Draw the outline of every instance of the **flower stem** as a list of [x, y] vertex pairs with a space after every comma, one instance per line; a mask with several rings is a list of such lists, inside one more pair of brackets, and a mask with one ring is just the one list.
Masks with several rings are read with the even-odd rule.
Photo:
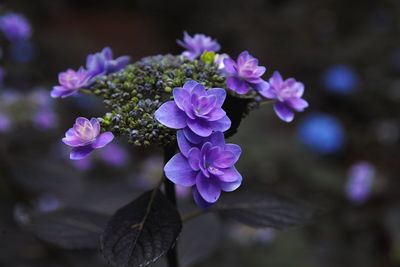
[[[164, 187], [166, 196], [172, 204], [176, 207], [177, 205], [176, 199], [175, 186], [171, 181], [166, 178], [164, 173], [163, 181], [164, 179]], [[176, 243], [175, 246], [171, 248], [170, 249], [167, 253], [167, 257], [168, 265], [170, 267], [179, 267], [177, 248], [177, 247]], [[175, 153], [175, 147], [166, 147], [164, 150], [164, 157], [165, 163], [169, 161]]]

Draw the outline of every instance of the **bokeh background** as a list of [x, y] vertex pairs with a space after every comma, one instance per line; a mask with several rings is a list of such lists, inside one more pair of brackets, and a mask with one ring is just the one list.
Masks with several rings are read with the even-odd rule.
[[[166, 53], [179, 54], [182, 50], [176, 43], [186, 29], [190, 34], [204, 33], [218, 39], [223, 51], [234, 57], [246, 49], [267, 67], [266, 78], [278, 69], [284, 77], [295, 77], [306, 85], [305, 97], [311, 105], [305, 112], [296, 114], [294, 122], [288, 124], [279, 120], [270, 106], [263, 106], [243, 121], [238, 133], [231, 141], [240, 144], [244, 151], [238, 166], [245, 179], [243, 187], [262, 188], [307, 200], [316, 205], [322, 212], [314, 222], [306, 227], [282, 231], [267, 229], [256, 230], [231, 222], [221, 222], [210, 217], [198, 224], [199, 228], [188, 233], [194, 245], [180, 255], [185, 266], [222, 266], [339, 267], [348, 266], [379, 267], [400, 266], [400, 2], [396, 0], [290, 0], [170, 1], [158, 0], [114, 1], [52, 0], [14, 0], [3, 2], [0, 7], [1, 13], [14, 12], [25, 15], [34, 29], [31, 38], [22, 42], [10, 42], [1, 36], [1, 66], [4, 71], [0, 97], [0, 266], [29, 267], [106, 266], [96, 251], [63, 251], [39, 240], [23, 227], [31, 221], [29, 214], [33, 211], [49, 212], [65, 207], [82, 207], [110, 214], [156, 182], [160, 176], [163, 163], [158, 149], [145, 150], [128, 147], [123, 140], [83, 161], [73, 162], [68, 161], [68, 149], [61, 144], [61, 138], [77, 116], [97, 116], [105, 111], [100, 100], [87, 96], [71, 98], [62, 101], [49, 99], [48, 92], [57, 82], [57, 74], [68, 68], [76, 69], [85, 62], [86, 55], [110, 45], [117, 56], [127, 54], [135, 61], [145, 56]], [[190, 202], [190, 193], [179, 187], [180, 202]]]

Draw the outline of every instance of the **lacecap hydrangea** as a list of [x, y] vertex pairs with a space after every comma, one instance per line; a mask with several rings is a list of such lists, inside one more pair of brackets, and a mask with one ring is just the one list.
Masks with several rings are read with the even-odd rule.
[[63, 140], [65, 144], [72, 147], [71, 159], [80, 159], [87, 156], [95, 149], [103, 147], [112, 141], [114, 137], [125, 136], [131, 144], [138, 146], [160, 146], [178, 153], [168, 158], [164, 170], [166, 178], [176, 184], [192, 188], [194, 200], [201, 208], [207, 208], [216, 203], [222, 192], [230, 192], [235, 190], [243, 183], [243, 178], [235, 166], [242, 153], [241, 147], [224, 140], [236, 132], [241, 120], [252, 110], [264, 102], [269, 102], [275, 105], [275, 111], [281, 119], [287, 122], [293, 120], [294, 112], [302, 112], [309, 104], [301, 98], [304, 90], [303, 84], [293, 79], [283, 80], [277, 72], [270, 79], [264, 78], [267, 68], [259, 64], [259, 60], [247, 51], [242, 52], [235, 61], [227, 54], [217, 54], [221, 47], [216, 40], [203, 34], [196, 34], [192, 36], [185, 32], [183, 40], [178, 42], [185, 50], [179, 55], [166, 54], [145, 57], [129, 65], [129, 57], [125, 56], [114, 58], [110, 48], [105, 48], [100, 52], [88, 55], [85, 66], [74, 69], [70, 69], [59, 74], [59, 85], [55, 86], [51, 94], [55, 98], [63, 98], [81, 93], [88, 93], [101, 98], [108, 109], [107, 113], [89, 120], [83, 117], [78, 118]]

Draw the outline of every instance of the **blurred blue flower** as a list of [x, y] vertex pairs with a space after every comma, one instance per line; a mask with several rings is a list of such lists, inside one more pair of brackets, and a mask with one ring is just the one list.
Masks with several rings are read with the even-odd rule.
[[17, 62], [21, 63], [25, 63], [30, 61], [34, 59], [36, 52], [35, 46], [34, 45], [31, 41], [27, 40], [25, 41], [19, 41], [12, 44], [11, 49], [11, 55], [13, 59]]
[[32, 32], [31, 26], [26, 18], [22, 15], [14, 13], [7, 13], [9, 14], [2, 15], [0, 18], [0, 29], [8, 40], [12, 42], [29, 39], [28, 38], [31, 36]]
[[314, 150], [322, 154], [328, 154], [335, 153], [343, 147], [345, 139], [345, 133], [342, 125], [339, 120], [332, 116], [327, 114], [321, 113], [315, 113], [309, 115], [304, 119], [300, 123], [297, 130], [298, 137], [301, 143]]
[[374, 166], [367, 162], [362, 161], [354, 164], [350, 167], [348, 175], [348, 180], [346, 186], [345, 192], [347, 197], [352, 203], [357, 204], [363, 204], [368, 198], [371, 192], [373, 184], [373, 179], [375, 174], [375, 170]]
[[34, 113], [34, 114], [32, 118], [32, 121], [35, 127], [41, 130], [46, 130], [54, 128], [57, 126], [57, 117], [56, 113], [52, 110], [48, 108], [43, 108]]
[[359, 83], [359, 78], [357, 74], [354, 69], [349, 66], [345, 65], [333, 65], [326, 70], [323, 75], [323, 84], [328, 91], [341, 94], [346, 94], [354, 91], [357, 87]]

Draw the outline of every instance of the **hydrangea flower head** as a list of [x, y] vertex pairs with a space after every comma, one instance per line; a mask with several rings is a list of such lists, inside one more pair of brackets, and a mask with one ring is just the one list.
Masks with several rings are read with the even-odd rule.
[[197, 58], [207, 51], [216, 52], [220, 50], [220, 46], [218, 42], [210, 37], [203, 34], [196, 34], [192, 37], [186, 32], [184, 32], [184, 36], [183, 41], [181, 40], [177, 40], [177, 43], [181, 46], [187, 50], [182, 53], [182, 55], [190, 59], [191, 60], [193, 60]]
[[128, 64], [130, 60], [130, 56], [123, 56], [113, 59], [113, 54], [111, 48], [105, 47], [102, 51], [97, 53], [88, 55], [86, 62], [86, 68], [91, 78], [97, 77], [98, 76], [116, 72], [124, 68]]
[[226, 73], [227, 77], [227, 87], [232, 90], [241, 95], [248, 93], [250, 89], [254, 89], [261, 93], [269, 88], [269, 84], [260, 77], [265, 73], [266, 69], [264, 66], [258, 66], [258, 59], [254, 58], [248, 51], [243, 51], [238, 57], [236, 62], [230, 58], [225, 58], [223, 61], [224, 65], [224, 69]]
[[200, 146], [194, 146], [184, 153], [178, 153], [165, 165], [164, 170], [167, 178], [176, 184], [180, 185], [193, 187], [193, 195], [194, 199], [199, 206], [205, 208], [216, 202], [219, 198], [222, 191], [229, 192], [236, 190], [240, 185], [242, 181], [242, 177], [234, 165], [240, 157], [241, 151], [239, 145], [229, 144], [225, 144], [224, 135], [220, 132], [215, 132]]
[[61, 85], [55, 86], [51, 92], [51, 96], [54, 98], [60, 98], [58, 97], [64, 98], [72, 95], [76, 93], [80, 89], [86, 87], [88, 84], [89, 77], [88, 72], [82, 67], [77, 71], [70, 69], [64, 72], [61, 72], [58, 77], [59, 83]]
[[32, 32], [31, 26], [25, 17], [19, 14], [12, 13], [8, 13], [0, 17], [0, 29], [4, 34], [7, 39], [12, 42], [29, 39], [28, 38], [31, 36]]
[[226, 97], [226, 91], [221, 88], [213, 88], [206, 90], [204, 86], [201, 84], [191, 80], [191, 81], [186, 82], [182, 88], [177, 87], [173, 91], [174, 100], [164, 103], [155, 113], [155, 118], [162, 124], [170, 128], [177, 129], [182, 129], [187, 127], [197, 135], [204, 137], [211, 135], [213, 131], [219, 131], [223, 132], [229, 129], [231, 125], [231, 121], [227, 116], [225, 111], [222, 109], [222, 105]]
[[72, 151], [70, 155], [70, 159], [74, 160], [78, 160], [84, 158], [95, 149], [102, 148], [113, 140], [114, 136], [111, 132], [100, 133], [100, 126], [99, 122], [95, 117], [90, 120], [80, 117], [76, 119], [74, 126], [67, 131], [65, 136], [62, 140], [65, 144], [72, 147]]
[[286, 122], [291, 122], [294, 118], [294, 111], [301, 112], [308, 107], [308, 102], [301, 98], [304, 92], [304, 86], [301, 82], [297, 82], [294, 78], [283, 79], [279, 72], [275, 71], [273, 75], [269, 81], [270, 86], [269, 89], [262, 92], [260, 92], [265, 98], [276, 100], [276, 102], [274, 105], [274, 109], [279, 118]]

